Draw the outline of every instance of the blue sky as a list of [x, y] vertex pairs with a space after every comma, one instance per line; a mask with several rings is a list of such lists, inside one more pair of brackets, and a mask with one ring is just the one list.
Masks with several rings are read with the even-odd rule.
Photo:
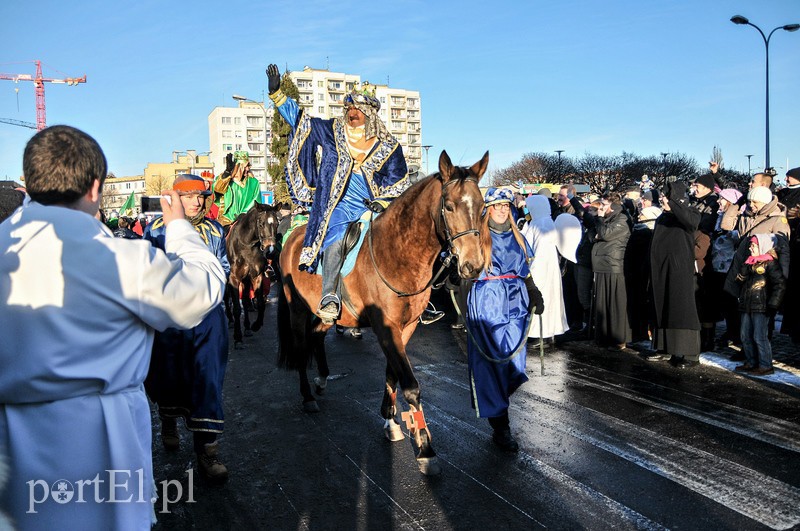
[[[442, 148], [459, 164], [470, 165], [490, 150], [490, 170], [498, 170], [518, 160], [524, 153], [565, 150], [564, 155], [681, 152], [707, 162], [714, 145], [721, 147], [726, 167], [747, 171], [747, 153], [754, 169], [764, 166], [764, 44], [756, 29], [729, 23], [730, 16], [741, 13], [767, 32], [779, 25], [800, 22], [799, 0], [538, 1], [335, 1], [193, 2], [140, 0], [136, 2], [9, 0], [0, 3], [0, 73], [35, 73], [33, 59], [43, 60], [46, 77], [88, 76], [88, 83], [75, 87], [46, 84], [47, 124], [65, 123], [83, 129], [100, 141], [115, 175], [140, 175], [148, 162], [169, 161], [173, 150], [208, 150], [207, 116], [215, 106], [232, 106], [234, 92], [259, 100], [266, 87], [264, 69], [271, 61], [295, 71], [306, 65], [361, 75], [367, 81], [421, 91], [423, 143], [432, 145], [429, 164], [432, 172]], [[771, 163], [781, 171], [800, 165], [800, 32], [777, 31], [770, 42]], [[35, 122], [34, 88], [31, 83], [0, 81], [0, 117]], [[15, 179], [20, 175], [23, 149], [33, 130], [0, 123], [0, 179]]]

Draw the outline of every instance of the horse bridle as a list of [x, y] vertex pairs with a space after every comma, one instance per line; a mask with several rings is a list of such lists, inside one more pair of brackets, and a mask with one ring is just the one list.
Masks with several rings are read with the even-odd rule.
[[[373, 267], [378, 276], [384, 284], [392, 291], [400, 297], [404, 297], [413, 296], [421, 293], [433, 285], [449, 265], [453, 257], [457, 257], [455, 250], [454, 241], [460, 237], [472, 234], [476, 236], [480, 236], [480, 231], [475, 228], [471, 228], [452, 235], [450, 229], [445, 212], [445, 189], [455, 182], [474, 182], [478, 186], [478, 180], [473, 177], [469, 176], [462, 179], [451, 179], [442, 185], [442, 191], [440, 201], [440, 214], [435, 223], [437, 230], [437, 234], [444, 240], [447, 247], [447, 254], [442, 261], [442, 266], [426, 285], [417, 291], [409, 293], [400, 291], [393, 287], [381, 273], [375, 261], [372, 238], [372, 214], [370, 219], [370, 223], [368, 231], [368, 244]], [[440, 230], [440, 219], [443, 226], [443, 231]]]

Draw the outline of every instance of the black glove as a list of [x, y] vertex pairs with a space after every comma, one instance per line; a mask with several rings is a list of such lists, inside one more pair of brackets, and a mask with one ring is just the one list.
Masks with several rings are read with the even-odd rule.
[[225, 172], [229, 173], [229, 174], [233, 172], [235, 165], [234, 157], [232, 153], [228, 153], [225, 160], [226, 164], [226, 168]]
[[274, 64], [270, 64], [267, 69], [266, 72], [268, 79], [268, 88], [269, 94], [273, 94], [280, 89], [280, 73], [278, 67]]
[[528, 311], [533, 313], [537, 315], [541, 315], [544, 310], [544, 302], [543, 297], [539, 289], [534, 285], [533, 288], [528, 288], [529, 302], [528, 307]]
[[376, 200], [370, 201], [364, 200], [367, 205], [368, 209], [375, 213], [380, 213], [384, 211], [386, 207], [385, 202], [380, 201]]

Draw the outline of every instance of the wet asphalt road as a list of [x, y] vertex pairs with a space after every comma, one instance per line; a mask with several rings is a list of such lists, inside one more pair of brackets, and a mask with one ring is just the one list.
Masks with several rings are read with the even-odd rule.
[[[225, 387], [226, 432], [221, 441], [221, 455], [232, 476], [226, 485], [214, 486], [186, 472], [194, 463], [186, 431], [181, 451], [165, 455], [158, 434], [153, 438], [156, 483], [174, 500], [159, 517], [158, 529], [681, 529], [784, 529], [800, 526], [800, 389], [746, 377], [706, 365], [690, 370], [675, 369], [664, 363], [647, 363], [634, 354], [603, 352], [588, 342], [575, 342], [545, 352], [545, 376], [541, 375], [538, 351], [528, 353], [528, 382], [512, 397], [511, 424], [522, 448], [518, 455], [505, 454], [491, 444], [488, 422], [476, 418], [469, 404], [464, 333], [449, 329], [449, 316], [434, 325], [418, 328], [408, 348], [422, 392], [423, 405], [443, 470], [441, 477], [424, 477], [418, 472], [410, 439], [391, 444], [384, 438], [379, 410], [383, 390], [384, 358], [370, 330], [361, 341], [330, 332], [326, 340], [332, 376], [317, 414], [302, 413], [296, 374], [276, 369], [275, 305], [269, 305], [265, 328], [246, 340], [245, 349], [231, 351]], [[165, 509], [163, 498], [156, 509]]]

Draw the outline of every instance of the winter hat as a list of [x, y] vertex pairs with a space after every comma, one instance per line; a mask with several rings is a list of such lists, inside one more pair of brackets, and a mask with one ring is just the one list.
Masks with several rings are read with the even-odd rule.
[[191, 174], [180, 174], [175, 179], [173, 185], [173, 189], [182, 195], [196, 193], [206, 196], [212, 193], [210, 189], [209, 184], [204, 178]]
[[748, 195], [748, 201], [754, 201], [766, 204], [771, 202], [773, 197], [772, 193], [768, 187], [759, 186], [751, 189]]
[[510, 189], [506, 188], [502, 188], [490, 187], [487, 191], [484, 198], [484, 203], [486, 207], [503, 202], [513, 203], [514, 195]]
[[643, 208], [639, 216], [639, 221], [651, 221], [656, 219], [662, 214], [662, 210], [660, 208], [653, 206]]
[[695, 182], [698, 184], [700, 184], [713, 191], [715, 186], [715, 182], [714, 177], [710, 174], [705, 174], [698, 177]]
[[719, 194], [720, 198], [726, 199], [729, 203], [736, 204], [742, 196], [742, 193], [736, 189], [732, 188], [727, 188], [722, 190]]

